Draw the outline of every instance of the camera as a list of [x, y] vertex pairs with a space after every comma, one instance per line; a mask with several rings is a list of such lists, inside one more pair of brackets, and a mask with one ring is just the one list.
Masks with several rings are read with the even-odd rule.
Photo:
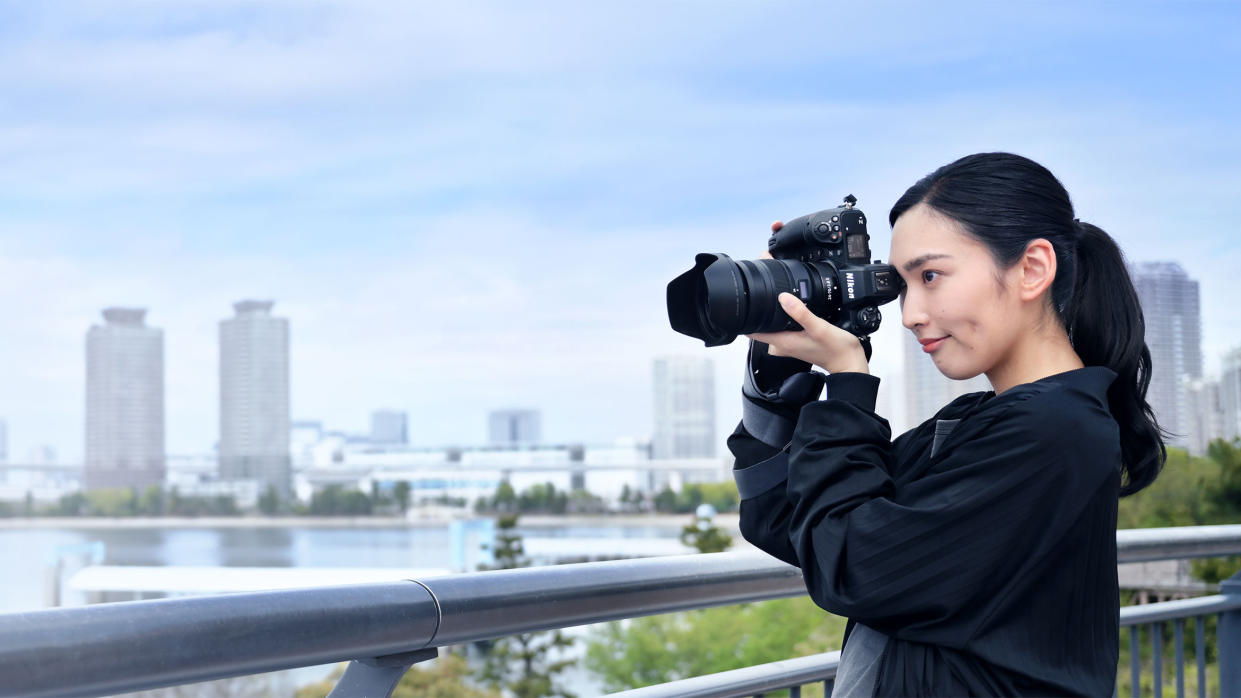
[[773, 259], [735, 261], [723, 253], [699, 253], [694, 266], [667, 285], [667, 309], [673, 330], [704, 341], [706, 347], [730, 344], [739, 334], [802, 330], [780, 307], [776, 296], [788, 291], [802, 300], [814, 314], [859, 337], [870, 355], [868, 336], [880, 327], [881, 315], [877, 307], [898, 297], [902, 282], [894, 266], [871, 260], [865, 214], [855, 206], [857, 198], [848, 194], [841, 206], [793, 219], [771, 235], [767, 247]]

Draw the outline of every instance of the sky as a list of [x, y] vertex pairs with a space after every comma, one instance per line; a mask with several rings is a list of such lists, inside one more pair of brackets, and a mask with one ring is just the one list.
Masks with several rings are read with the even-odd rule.
[[[720, 439], [737, 420], [744, 342], [712, 350], [668, 328], [663, 289], [702, 250], [753, 259], [764, 247], [770, 223], [835, 205], [849, 192], [870, 215], [874, 256], [888, 256], [887, 208], [920, 176], [969, 152], [1003, 150], [1027, 155], [1050, 168], [1068, 188], [1080, 217], [1112, 233], [1131, 261], [1176, 260], [1201, 284], [1204, 352], [1209, 371], [1241, 337], [1234, 300], [1241, 296], [1241, 240], [1235, 218], [1241, 182], [1241, 9], [1229, 2], [1121, 3], [473, 2], [108, 0], [37, 3], [0, 0], [0, 314], [0, 419], [7, 420], [11, 461], [49, 444], [65, 463], [82, 460], [86, 332], [108, 305], [143, 307], [165, 338], [167, 447], [171, 454], [209, 453], [218, 437], [218, 325], [238, 299], [268, 299], [291, 324], [292, 416], [346, 431], [366, 431], [370, 410], [393, 407], [410, 413], [410, 442], [420, 446], [482, 443], [490, 408], [536, 407], [548, 441], [602, 443], [652, 433], [652, 358], [667, 354], [707, 355], [716, 362]], [[900, 313], [893, 304], [877, 337], [873, 367], [898, 427], [902, 368]]]

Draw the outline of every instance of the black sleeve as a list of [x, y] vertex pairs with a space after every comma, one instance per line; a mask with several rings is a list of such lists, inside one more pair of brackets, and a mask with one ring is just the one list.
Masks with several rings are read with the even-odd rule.
[[986, 619], [974, 617], [1022, 570], [1023, 565], [1063, 537], [1111, 466], [1082, 462], [1081, 440], [1102, 439], [1054, 401], [1033, 397], [1007, 404], [980, 433], [949, 448], [916, 480], [902, 485], [898, 496], [889, 472], [892, 447], [886, 422], [874, 415], [868, 405], [842, 398], [812, 403], [802, 409], [790, 449], [787, 491], [789, 539], [811, 597], [826, 610], [905, 639], [953, 646]]
[[[801, 565], [789, 539], [789, 523], [792, 510], [786, 495], [788, 472], [788, 448], [781, 449], [767, 444], [747, 432], [743, 421], [726, 442], [735, 457], [734, 473], [741, 499], [739, 525], [742, 535], [747, 541], [776, 558], [796, 566]], [[873, 408], [879, 380], [867, 374], [841, 373], [826, 377], [827, 399], [848, 399], [859, 400]], [[795, 425], [801, 405], [779, 405], [752, 401], [756, 405]]]

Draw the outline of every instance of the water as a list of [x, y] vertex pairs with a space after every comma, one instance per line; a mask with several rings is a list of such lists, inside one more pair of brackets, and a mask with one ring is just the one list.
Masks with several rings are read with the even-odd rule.
[[[1, 529], [0, 539], [0, 613], [38, 609], [45, 606], [46, 570], [51, 567], [61, 547], [95, 541], [104, 543], [104, 564], [166, 566], [189, 565], [240, 567], [336, 567], [451, 568], [453, 560], [448, 524], [440, 526], [341, 527], [132, 527], [40, 529]], [[674, 538], [680, 533], [676, 527], [591, 525], [521, 529], [526, 537], [618, 538]], [[84, 602], [81, 596], [66, 592], [63, 605], [74, 605]]]
[[[213, 527], [129, 527], [118, 521], [117, 527], [0, 529], [0, 613], [34, 610], [45, 607], [47, 573], [64, 547], [99, 541], [104, 545], [103, 565], [190, 565], [250, 567], [363, 567], [452, 568], [453, 555], [448, 525], [408, 527], [295, 526]], [[523, 527], [521, 533], [528, 538], [677, 538], [679, 526], [630, 525], [576, 525], [572, 526]], [[325, 666], [271, 674], [269, 686], [274, 695], [290, 693], [290, 687], [322, 679], [333, 667]], [[578, 695], [597, 695], [598, 685], [578, 663], [562, 679]], [[86, 602], [82, 594], [65, 591], [63, 605], [76, 605]], [[133, 599], [133, 595], [103, 595], [105, 601]], [[82, 561], [71, 559], [62, 583]], [[585, 629], [575, 629], [569, 632], [579, 638], [590, 632]], [[575, 654], [584, 648], [584, 642], [579, 642]]]

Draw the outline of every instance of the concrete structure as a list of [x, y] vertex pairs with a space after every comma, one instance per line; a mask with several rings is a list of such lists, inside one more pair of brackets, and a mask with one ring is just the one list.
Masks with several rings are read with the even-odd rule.
[[144, 325], [145, 309], [113, 308], [102, 310], [107, 324], [92, 326], [86, 334], [86, 412], [85, 485], [87, 489], [133, 487], [140, 489], [163, 484], [165, 476], [164, 350], [162, 330]]
[[489, 443], [493, 446], [527, 446], [539, 443], [541, 439], [541, 416], [538, 410], [530, 409], [506, 409], [504, 410], [494, 410], [489, 413]]
[[930, 356], [924, 352], [912, 333], [906, 332], [904, 341], [905, 411], [905, 422], [908, 428], [913, 428], [930, 418], [940, 409], [956, 398], [967, 393], [991, 390], [991, 385], [984, 374], [967, 380], [952, 380], [943, 375], [934, 364]]
[[1169, 445], [1188, 447], [1189, 409], [1185, 382], [1203, 378], [1199, 285], [1176, 262], [1150, 262], [1133, 265], [1129, 270], [1141, 302], [1145, 323], [1145, 340], [1151, 352], [1152, 362], [1151, 382], [1147, 397], [1160, 426], [1172, 433]]
[[371, 413], [370, 422], [371, 426], [370, 439], [372, 443], [384, 445], [404, 445], [408, 444], [407, 412], [382, 408]]
[[657, 459], [672, 458], [712, 458], [717, 454], [716, 427], [715, 373], [713, 361], [709, 358], [694, 356], [667, 356], [654, 359], [653, 367], [654, 409], [654, 426], [652, 442], [652, 457]]
[[373, 484], [385, 491], [403, 480], [411, 486], [411, 500], [417, 508], [446, 497], [463, 499], [471, 503], [481, 497], [491, 497], [501, 482], [507, 482], [519, 492], [540, 483], [550, 482], [560, 491], [584, 490], [615, 505], [624, 490], [643, 493], [648, 500], [665, 487], [678, 491], [687, 483], [730, 481], [732, 464], [723, 459], [697, 458], [652, 460], [646, 443], [633, 442], [608, 445], [540, 445], [506, 448], [372, 449], [364, 444], [340, 445], [329, 460], [320, 462], [295, 474], [297, 498], [308, 502], [314, 492], [333, 484], [369, 493]]
[[1241, 346], [1227, 353], [1223, 358], [1219, 386], [1219, 396], [1221, 411], [1221, 436], [1230, 441], [1241, 437]]
[[220, 426], [219, 459], [220, 478], [225, 481], [256, 480], [261, 491], [273, 486], [280, 497], [287, 499], [292, 494], [290, 447], [289, 321], [271, 315], [272, 302], [247, 300], [234, 303], [235, 317], [220, 321]]

